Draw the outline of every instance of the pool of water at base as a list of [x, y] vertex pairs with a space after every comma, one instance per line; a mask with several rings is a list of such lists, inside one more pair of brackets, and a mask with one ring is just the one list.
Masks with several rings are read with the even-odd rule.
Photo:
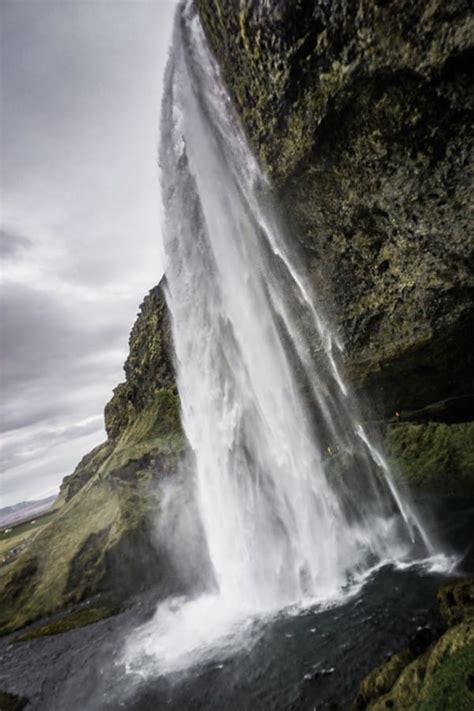
[[[117, 661], [132, 630], [151, 615], [156, 605], [153, 592], [138, 597], [125, 612], [91, 626], [63, 634], [11, 645], [12, 637], [0, 641], [0, 688], [30, 698], [30, 709], [80, 711], [162, 711], [292, 711], [348, 709], [365, 674], [392, 653], [404, 647], [419, 627], [437, 628], [440, 624], [436, 603], [436, 590], [449, 576], [415, 567], [401, 569], [385, 566], [372, 574], [362, 588], [340, 604], [323, 608], [316, 607], [276, 616], [267, 622], [255, 621], [241, 644], [230, 654], [220, 656], [218, 652], [204, 663], [166, 676], [127, 674]], [[474, 502], [451, 498], [448, 503], [438, 501], [437, 526], [446, 542], [463, 556], [456, 574], [474, 572], [474, 556], [471, 547]]]

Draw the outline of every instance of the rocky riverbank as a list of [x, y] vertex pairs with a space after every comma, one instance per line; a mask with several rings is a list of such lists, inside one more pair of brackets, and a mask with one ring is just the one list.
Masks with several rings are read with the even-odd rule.
[[408, 647], [392, 656], [383, 664], [368, 675], [362, 682], [356, 699], [352, 707], [353, 711], [396, 709], [415, 709], [419, 711], [433, 711], [437, 709], [471, 709], [474, 701], [474, 581], [470, 579], [453, 582], [442, 587], [438, 594], [438, 603], [444, 626], [439, 630], [424, 628], [415, 631]]

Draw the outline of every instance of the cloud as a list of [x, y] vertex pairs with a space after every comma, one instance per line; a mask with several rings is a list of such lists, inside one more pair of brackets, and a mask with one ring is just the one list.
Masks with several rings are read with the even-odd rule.
[[70, 380], [71, 376], [89, 365], [94, 356], [116, 350], [123, 342], [123, 324], [117, 321], [115, 308], [109, 311], [107, 320], [101, 318], [99, 313], [89, 310], [91, 304], [81, 303], [80, 299], [70, 302], [62, 300], [52, 293], [15, 282], [4, 284], [2, 288], [2, 348], [5, 364], [2, 370], [3, 390], [6, 395], [20, 386], [27, 389], [30, 383], [41, 382], [49, 378], [58, 379], [58, 371], [63, 378]]
[[60, 442], [54, 442], [51, 448], [40, 446], [33, 454], [33, 449], [29, 449], [25, 441], [25, 453], [29, 455], [23, 463], [19, 462], [6, 470], [2, 476], [2, 488], [1, 505], [5, 506], [12, 502], [28, 499], [29, 492], [33, 494], [32, 499], [42, 498], [58, 491], [59, 485], [64, 476], [71, 473], [83, 455], [104, 440], [103, 433], [101, 431]]
[[4, 0], [2, 7], [2, 66], [3, 122], [1, 139], [3, 223], [0, 238], [1, 274], [2, 357], [0, 426], [3, 431], [5, 472], [1, 481], [2, 504], [44, 496], [73, 470], [80, 457], [105, 437], [102, 412], [114, 386], [123, 379], [122, 367], [127, 351], [128, 335], [143, 297], [161, 278], [163, 261], [160, 236], [159, 178], [156, 159], [161, 85], [176, 3], [163, 0], [138, 0], [133, 2], [59, 3], [53, 0]]
[[47, 439], [49, 449], [55, 448], [61, 444], [93, 434], [103, 436], [103, 424], [101, 416], [93, 416], [81, 421], [54, 427], [42, 424], [36, 427], [30, 427], [26, 434], [23, 429], [12, 431], [3, 439], [0, 456], [0, 465], [3, 471], [9, 470], [21, 464], [44, 454], [44, 443]]
[[8, 259], [16, 257], [24, 250], [30, 247], [31, 243], [29, 239], [21, 235], [18, 235], [5, 229], [0, 229], [0, 259]]

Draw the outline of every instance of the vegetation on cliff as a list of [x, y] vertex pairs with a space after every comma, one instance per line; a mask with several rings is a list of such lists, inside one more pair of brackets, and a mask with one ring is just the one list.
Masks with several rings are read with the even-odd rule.
[[113, 591], [116, 598], [164, 579], [169, 570], [153, 532], [153, 517], [159, 505], [157, 483], [175, 471], [186, 446], [181, 424], [179, 400], [174, 383], [167, 312], [161, 287], [155, 287], [145, 299], [130, 337], [130, 354], [125, 365], [126, 382], [119, 386], [106, 409], [108, 440], [84, 457], [72, 475], [64, 479], [54, 517], [32, 539], [16, 559], [0, 568], [0, 631], [9, 631], [95, 593]]
[[386, 452], [391, 463], [393, 471], [403, 478], [413, 491], [421, 490], [434, 492], [441, 494], [474, 495], [474, 422], [449, 424], [436, 422], [426, 423], [398, 423], [386, 426], [384, 439]]
[[163, 283], [151, 290], [141, 306], [139, 317], [133, 326], [129, 339], [130, 353], [124, 365], [126, 380], [115, 388], [113, 397], [105, 408], [105, 426], [109, 440], [114, 440], [140, 412], [153, 402], [156, 394], [165, 387], [172, 390], [176, 387], [172, 359], [172, 340], [169, 316], [163, 292]]
[[406, 649], [394, 655], [381, 666], [370, 673], [361, 684], [358, 695], [353, 706], [354, 711], [370, 710], [375, 711], [390, 709], [410, 709], [414, 711], [442, 711], [452, 709], [470, 711], [474, 704], [474, 580], [461, 580], [442, 587], [438, 594], [440, 611], [447, 629], [440, 635], [436, 636], [428, 629], [418, 631]]

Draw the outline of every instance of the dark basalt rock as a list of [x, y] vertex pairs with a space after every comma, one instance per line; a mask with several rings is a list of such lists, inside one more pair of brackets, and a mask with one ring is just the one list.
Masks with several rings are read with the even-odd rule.
[[[34, 626], [24, 632], [13, 639], [13, 643], [18, 643], [38, 639], [42, 637], [65, 633], [70, 631], [87, 625], [96, 623], [111, 616], [119, 614], [122, 610], [121, 606], [111, 603], [92, 606], [87, 604], [79, 609], [73, 610], [59, 616], [55, 620], [51, 620], [44, 624]], [[0, 704], [0, 709], [4, 708]]]
[[427, 650], [434, 640], [434, 635], [432, 629], [428, 627], [422, 627], [415, 632], [409, 643], [408, 647], [411, 654], [415, 657], [420, 655]]
[[474, 240], [470, 212], [472, 185], [472, 14], [466, 0], [437, 0], [377, 2], [370, 0], [305, 1], [197, 0], [201, 20], [250, 140], [272, 180], [295, 244], [306, 262], [318, 294], [346, 344], [346, 374], [361, 394], [368, 394], [378, 413], [385, 416], [403, 408], [416, 409], [445, 398], [474, 392], [472, 338]]

